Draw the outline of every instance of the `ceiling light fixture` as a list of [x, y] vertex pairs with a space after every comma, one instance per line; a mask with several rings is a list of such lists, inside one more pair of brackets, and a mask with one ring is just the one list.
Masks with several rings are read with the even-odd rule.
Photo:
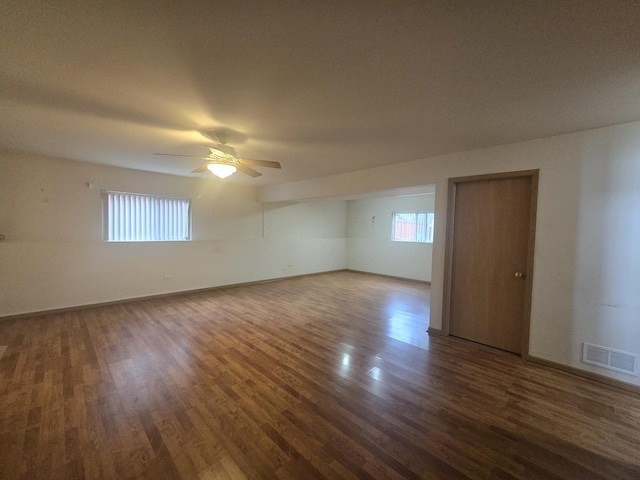
[[223, 179], [233, 174], [237, 170], [235, 166], [222, 163], [210, 163], [206, 168], [219, 178]]

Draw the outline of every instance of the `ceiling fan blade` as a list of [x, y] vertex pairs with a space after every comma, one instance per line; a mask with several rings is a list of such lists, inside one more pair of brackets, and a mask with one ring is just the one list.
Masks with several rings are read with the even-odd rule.
[[246, 166], [241, 164], [237, 164], [239, 165], [235, 165], [238, 171], [239, 171], [252, 177], [257, 177], [262, 175], [261, 173]]
[[253, 166], [265, 167], [272, 168], [276, 168], [280, 169], [281, 167], [279, 162], [263, 160], [253, 159], [248, 159], [242, 158], [237, 160], [242, 164]]
[[193, 169], [192, 173], [201, 173], [207, 170], [207, 168], [210, 163], [211, 162], [207, 162], [205, 163], [194, 170]]
[[184, 157], [195, 158], [202, 158], [202, 155], [185, 155], [179, 154], [159, 153], [153, 153], [153, 155], [164, 156]]

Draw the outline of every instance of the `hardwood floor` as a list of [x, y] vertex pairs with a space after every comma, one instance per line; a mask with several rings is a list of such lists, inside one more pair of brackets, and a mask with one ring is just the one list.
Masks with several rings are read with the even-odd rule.
[[0, 322], [0, 344], [9, 346], [0, 362], [0, 479], [146, 478], [151, 479], [516, 479], [640, 479], [640, 399], [637, 395], [547, 368], [523, 363], [517, 356], [453, 338], [428, 337], [426, 333], [430, 294], [425, 284], [349, 272], [341, 272], [197, 294]]

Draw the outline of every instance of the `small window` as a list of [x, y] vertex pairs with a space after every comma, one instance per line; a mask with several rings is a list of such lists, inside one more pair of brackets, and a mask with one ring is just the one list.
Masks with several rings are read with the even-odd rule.
[[394, 212], [392, 218], [392, 240], [395, 241], [433, 243], [434, 225], [434, 213], [422, 212]]
[[173, 198], [143, 194], [103, 191], [103, 202], [104, 240], [111, 242], [166, 241], [185, 241], [191, 239], [191, 212], [189, 199]]

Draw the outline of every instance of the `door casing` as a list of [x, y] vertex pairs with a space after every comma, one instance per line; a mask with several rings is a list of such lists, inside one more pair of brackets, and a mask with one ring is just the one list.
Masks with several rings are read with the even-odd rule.
[[521, 356], [527, 359], [529, 350], [529, 339], [534, 260], [535, 236], [537, 203], [539, 170], [532, 170], [508, 172], [473, 176], [450, 178], [448, 182], [448, 192], [445, 251], [444, 293], [443, 306], [442, 335], [450, 336], [450, 319], [453, 254], [455, 215], [456, 189], [458, 184], [469, 182], [476, 182], [489, 180], [525, 177], [530, 177], [531, 183], [531, 191], [527, 251], [524, 302], [523, 310], [521, 342]]

